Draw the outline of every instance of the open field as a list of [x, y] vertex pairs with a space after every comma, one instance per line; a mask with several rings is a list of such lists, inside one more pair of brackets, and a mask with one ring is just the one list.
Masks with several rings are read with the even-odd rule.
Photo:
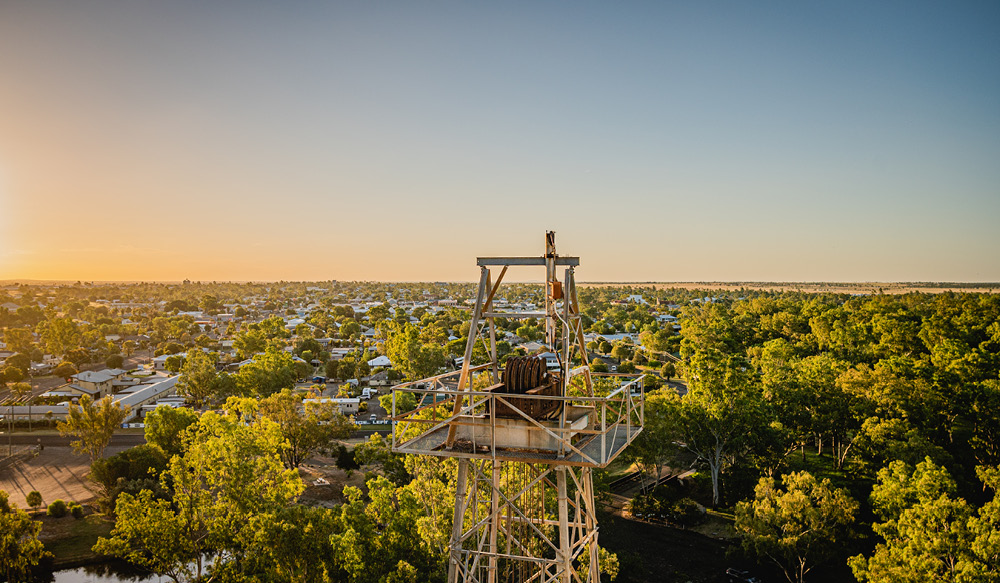
[[[26, 495], [33, 490], [40, 491], [45, 505], [57, 499], [83, 503], [94, 499], [96, 486], [86, 478], [90, 470], [90, 465], [88, 456], [74, 454], [71, 447], [58, 447], [46, 447], [38, 456], [15, 464], [0, 471], [0, 489], [9, 492], [11, 501], [23, 508], [27, 508]], [[123, 447], [109, 447], [106, 452], [106, 457], [127, 449]]]
[[715, 290], [733, 292], [744, 290], [769, 291], [794, 291], [810, 293], [884, 294], [902, 294], [915, 292], [928, 293], [941, 293], [950, 291], [976, 293], [1000, 293], [1000, 283], [993, 282], [971, 283], [931, 282], [579, 282], [580, 287], [627, 287], [665, 289], [675, 288], [689, 290]]

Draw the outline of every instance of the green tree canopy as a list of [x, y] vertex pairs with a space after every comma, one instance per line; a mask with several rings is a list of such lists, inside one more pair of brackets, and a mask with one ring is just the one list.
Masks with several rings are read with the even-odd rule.
[[42, 524], [31, 519], [25, 512], [9, 501], [8, 493], [0, 489], [0, 571], [7, 582], [27, 581], [32, 579], [31, 572], [32, 567], [37, 566], [42, 559], [52, 555], [44, 550], [44, 546], [38, 539]]
[[874, 532], [883, 539], [869, 559], [859, 555], [851, 558], [848, 562], [859, 581], [877, 583], [902, 583], [959, 581], [982, 582], [996, 581], [1000, 576], [1000, 505], [996, 499], [995, 489], [1000, 483], [1000, 472], [995, 468], [979, 468], [979, 474], [987, 486], [994, 489], [994, 498], [977, 512], [965, 499], [954, 496], [955, 483], [945, 470], [928, 458], [914, 468], [902, 462], [895, 462], [879, 472], [878, 481], [872, 492], [872, 503], [884, 521], [873, 525]]
[[228, 411], [246, 416], [267, 418], [277, 424], [287, 444], [281, 451], [281, 458], [287, 468], [296, 468], [320, 448], [329, 445], [332, 440], [346, 438], [354, 427], [350, 419], [340, 413], [338, 407], [332, 402], [304, 402], [300, 396], [294, 394], [287, 388], [258, 402], [252, 399], [243, 399], [231, 398], [226, 405]]
[[99, 538], [95, 551], [124, 559], [179, 582], [199, 580], [205, 573], [203, 562], [206, 553], [214, 556], [209, 572], [230, 579], [243, 579], [257, 556], [267, 552], [266, 543], [256, 535], [262, 524], [269, 523], [301, 493], [303, 485], [296, 472], [284, 469], [279, 454], [284, 445], [278, 426], [265, 418], [249, 424], [239, 417], [208, 412], [202, 415], [192, 430], [190, 442], [184, 454], [175, 456], [162, 478], [163, 486], [173, 493], [173, 502], [155, 499], [150, 491], [144, 489], [136, 496], [122, 493], [117, 502], [117, 519], [110, 538]]
[[180, 369], [182, 375], [176, 386], [178, 393], [188, 398], [195, 407], [200, 408], [209, 400], [219, 400], [219, 375], [216, 369], [214, 358], [200, 349], [194, 349], [189, 352]]
[[183, 453], [184, 447], [184, 437], [186, 429], [198, 421], [198, 413], [186, 408], [175, 408], [165, 405], [161, 405], [145, 416], [145, 426], [144, 430], [147, 443], [157, 446], [165, 453], [168, 458]]
[[818, 480], [809, 473], [804, 471], [783, 475], [780, 488], [773, 478], [761, 478], [756, 487], [754, 500], [741, 502], [737, 505], [735, 527], [743, 536], [743, 546], [747, 550], [768, 558], [781, 568], [790, 583], [802, 583], [809, 572], [819, 563], [834, 556], [838, 548], [844, 545], [859, 506], [845, 490], [833, 488], [828, 479]]
[[265, 353], [255, 356], [252, 362], [243, 365], [238, 372], [232, 375], [237, 391], [240, 395], [261, 398], [266, 397], [285, 388], [291, 388], [294, 384], [297, 375], [291, 354], [269, 347]]
[[58, 423], [57, 427], [62, 435], [70, 435], [79, 439], [70, 443], [76, 452], [89, 455], [92, 463], [103, 457], [103, 453], [116, 429], [122, 424], [128, 413], [128, 409], [120, 406], [110, 395], [103, 398], [95, 403], [88, 394], [80, 398], [79, 405], [71, 404], [68, 409], [66, 420]]
[[421, 344], [419, 328], [407, 322], [403, 324], [393, 322], [386, 328], [387, 338], [385, 345], [386, 354], [395, 368], [404, 374], [407, 379], [414, 380], [435, 375], [445, 365], [445, 352], [440, 346]]

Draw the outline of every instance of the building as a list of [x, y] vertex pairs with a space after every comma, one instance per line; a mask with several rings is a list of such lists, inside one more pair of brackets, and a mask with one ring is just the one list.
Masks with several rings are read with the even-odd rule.
[[361, 399], [359, 398], [321, 398], [319, 399], [306, 399], [302, 402], [313, 402], [326, 403], [331, 402], [337, 405], [339, 412], [343, 415], [354, 415], [359, 412]]
[[95, 400], [114, 393], [114, 381], [121, 379], [127, 372], [121, 369], [107, 369], [99, 371], [84, 371], [72, 376], [74, 382], [69, 386], [76, 388], [83, 394], [90, 394]]

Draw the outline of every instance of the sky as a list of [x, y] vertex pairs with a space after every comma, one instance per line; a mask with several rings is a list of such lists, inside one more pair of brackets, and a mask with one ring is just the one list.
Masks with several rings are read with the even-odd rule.
[[[658, 2], [532, 1], [483, 2], [0, 0], [0, 279], [125, 280], [308, 280], [477, 281], [476, 256], [542, 254], [545, 230], [556, 230], [559, 253], [582, 257], [577, 279], [590, 281], [1000, 281], [1000, 4], [994, 1]], [[514, 279], [539, 280], [544, 274], [511, 271]]]

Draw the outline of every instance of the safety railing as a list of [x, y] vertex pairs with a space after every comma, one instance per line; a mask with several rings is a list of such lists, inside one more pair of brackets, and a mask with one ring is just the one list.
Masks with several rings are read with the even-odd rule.
[[[457, 391], [457, 371], [393, 387], [392, 416], [394, 423], [392, 446], [395, 452], [442, 456], [475, 457], [602, 467], [611, 462], [641, 431], [644, 413], [643, 382], [644, 375], [594, 374], [595, 378], [610, 379], [613, 387], [606, 395], [590, 396], [575, 394], [555, 396], [497, 392], [503, 385], [491, 385], [479, 390]], [[539, 410], [529, 404], [534, 400], [555, 401], [557, 413], [546, 419], [537, 419], [524, 410]], [[413, 410], [402, 411], [399, 405], [405, 401], [418, 404]], [[471, 368], [473, 372], [485, 371], [489, 365]], [[454, 427], [452, 443], [447, 442], [448, 431]], [[506, 413], [502, 418], [491, 414], [499, 409]], [[462, 405], [454, 411], [455, 400], [460, 397]]]

